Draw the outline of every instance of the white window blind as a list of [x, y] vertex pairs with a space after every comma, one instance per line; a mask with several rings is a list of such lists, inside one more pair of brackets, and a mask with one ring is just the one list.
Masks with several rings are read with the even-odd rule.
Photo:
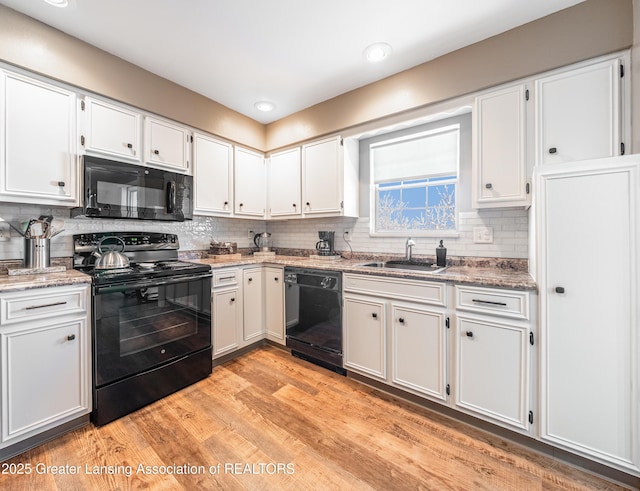
[[374, 184], [391, 181], [398, 181], [430, 176], [439, 176], [456, 175], [458, 170], [459, 152], [459, 125], [455, 124], [434, 130], [383, 142], [371, 146], [371, 156]]

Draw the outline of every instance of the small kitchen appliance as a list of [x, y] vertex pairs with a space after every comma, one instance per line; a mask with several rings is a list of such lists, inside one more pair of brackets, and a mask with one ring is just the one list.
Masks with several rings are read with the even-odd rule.
[[254, 244], [259, 250], [259, 252], [270, 252], [270, 240], [271, 234], [267, 232], [263, 232], [258, 234], [258, 233], [254, 235]]
[[319, 256], [331, 256], [335, 255], [334, 245], [335, 237], [335, 231], [319, 231], [318, 234], [320, 240], [316, 242], [316, 246], [315, 247]]

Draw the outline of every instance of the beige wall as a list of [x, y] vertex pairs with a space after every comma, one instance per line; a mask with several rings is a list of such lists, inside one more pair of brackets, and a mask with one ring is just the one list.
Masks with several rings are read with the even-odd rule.
[[456, 97], [489, 87], [597, 56], [628, 48], [633, 44], [633, 12], [631, 0], [589, 0], [583, 3], [446, 55], [383, 80], [342, 95], [267, 125], [267, 149], [273, 149], [338, 131], [393, 114]]
[[633, 4], [639, 0], [588, 0], [581, 4], [428, 62], [388, 78], [342, 95], [265, 126], [230, 109], [1, 5], [0, 10], [0, 59], [12, 64], [164, 116], [259, 150], [271, 150], [336, 132], [466, 94], [488, 87], [600, 55], [628, 48], [633, 44]]
[[0, 59], [9, 63], [134, 106], [150, 112], [156, 113], [219, 136], [261, 150], [265, 149], [265, 126], [226, 107], [134, 65], [4, 6], [0, 5]]

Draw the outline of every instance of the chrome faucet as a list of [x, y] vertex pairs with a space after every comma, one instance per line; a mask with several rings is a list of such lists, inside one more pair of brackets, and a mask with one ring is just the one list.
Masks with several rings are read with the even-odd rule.
[[411, 238], [406, 239], [405, 252], [405, 259], [409, 261], [412, 259], [412, 247], [416, 245], [415, 241]]

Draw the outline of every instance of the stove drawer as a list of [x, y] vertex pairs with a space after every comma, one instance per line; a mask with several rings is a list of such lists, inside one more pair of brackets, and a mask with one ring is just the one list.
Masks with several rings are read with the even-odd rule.
[[55, 287], [8, 293], [0, 296], [0, 325], [5, 326], [17, 323], [75, 314], [87, 314], [88, 286], [81, 287]]

